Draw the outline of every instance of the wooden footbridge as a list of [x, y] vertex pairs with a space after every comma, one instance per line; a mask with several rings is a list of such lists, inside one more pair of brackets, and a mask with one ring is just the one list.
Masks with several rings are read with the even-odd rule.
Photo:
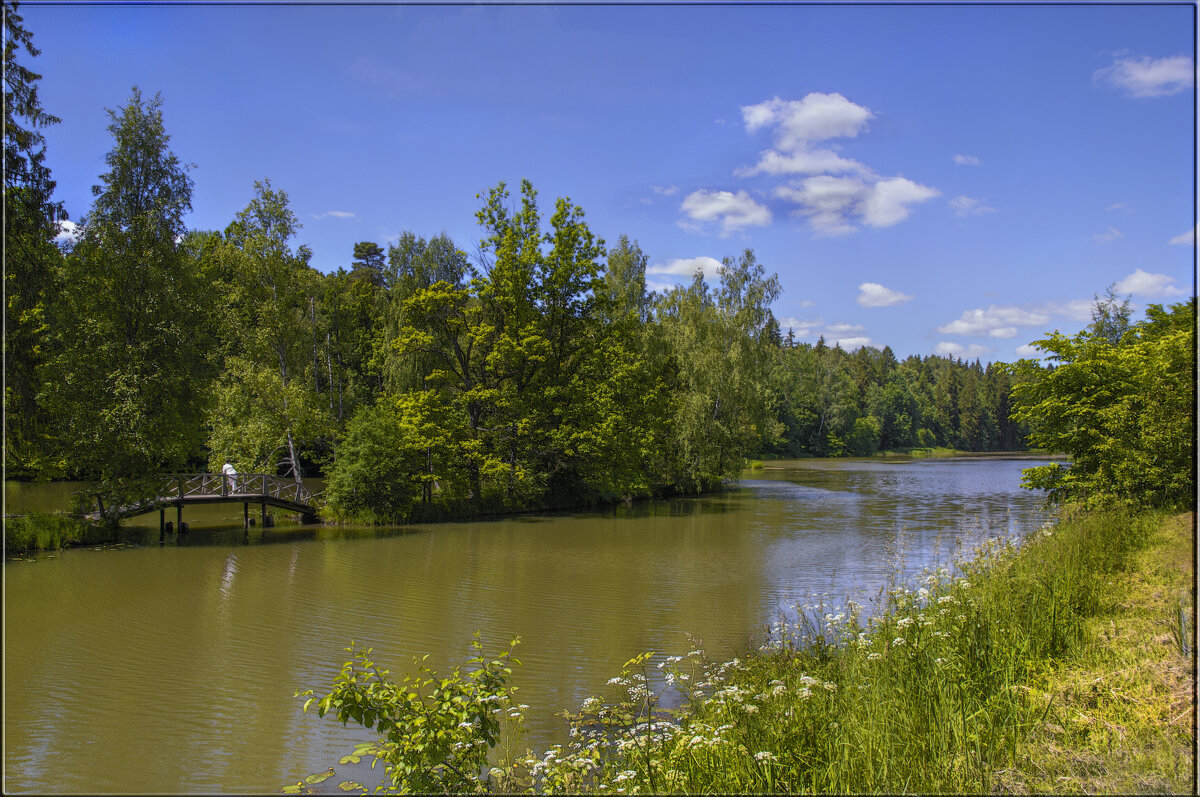
[[154, 494], [148, 498], [118, 507], [100, 507], [100, 511], [85, 516], [91, 520], [128, 518], [157, 510], [160, 515], [160, 533], [167, 531], [166, 510], [172, 507], [176, 509], [175, 530], [186, 531], [182, 515], [184, 505], [243, 503], [243, 524], [247, 528], [255, 523], [249, 508], [252, 503], [260, 505], [262, 526], [272, 525], [271, 518], [267, 513], [268, 506], [301, 516], [303, 522], [316, 522], [316, 509], [313, 493], [293, 479], [266, 474], [169, 474], [160, 476]]

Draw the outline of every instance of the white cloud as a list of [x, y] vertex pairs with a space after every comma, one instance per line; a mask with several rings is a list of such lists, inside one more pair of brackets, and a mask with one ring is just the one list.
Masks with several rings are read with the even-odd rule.
[[651, 187], [652, 191], [659, 195], [668, 196], [676, 194], [679, 190], [677, 186], [673, 185], [665, 186], [666, 187], [652, 185]]
[[1108, 211], [1113, 211], [1117, 210], [1130, 209], [1130, 204], [1122, 202], [1117, 202], [1110, 205], [1105, 208]]
[[1076, 299], [1065, 302], [1059, 301], [1045, 302], [1035, 307], [1033, 312], [1049, 315], [1061, 315], [1075, 321], [1090, 321], [1091, 313], [1095, 303], [1093, 299]]
[[78, 224], [68, 220], [58, 221], [58, 233], [54, 238], [55, 243], [62, 245], [72, 245], [78, 242], [82, 231]]
[[866, 127], [867, 121], [874, 117], [869, 109], [851, 102], [839, 93], [827, 94], [812, 92], [799, 101], [784, 101], [777, 97], [765, 102], [741, 108], [747, 131], [751, 132], [768, 125], [776, 125], [775, 140], [777, 148], [790, 152], [806, 147], [808, 143], [832, 138], [855, 137]]
[[943, 356], [971, 359], [981, 357], [991, 353], [994, 350], [980, 344], [969, 344], [965, 345], [953, 342], [944, 341], [938, 343], [934, 349], [935, 354]]
[[684, 259], [678, 258], [669, 260], [664, 263], [649, 266], [646, 271], [647, 275], [667, 275], [690, 278], [694, 276], [697, 271], [703, 272], [704, 278], [709, 279], [716, 277], [719, 273], [722, 266], [721, 262], [711, 257], [702, 256]]
[[864, 221], [871, 226], [891, 226], [907, 218], [911, 212], [909, 205], [925, 201], [940, 195], [940, 190], [920, 185], [900, 176], [877, 182], [862, 203], [861, 212]]
[[749, 226], [766, 226], [772, 221], [772, 214], [768, 208], [759, 204], [743, 189], [735, 193], [727, 191], [712, 191], [701, 189], [691, 193], [682, 202], [681, 209], [691, 220], [699, 222], [715, 222], [720, 224], [722, 235], [727, 235], [731, 232]]
[[807, 217], [812, 229], [821, 235], [836, 235], [845, 234], [855, 229], [850, 219], [852, 214], [869, 225], [879, 227], [890, 226], [907, 218], [911, 212], [910, 205], [928, 200], [941, 194], [935, 189], [920, 185], [901, 177], [880, 180], [871, 186], [860, 178], [819, 175], [788, 186], [777, 187], [773, 193], [775, 197], [797, 203], [801, 206], [797, 213]]
[[979, 215], [990, 212], [994, 212], [996, 209], [986, 205], [983, 200], [961, 195], [950, 200], [949, 203], [955, 211], [956, 216], [963, 217], [973, 215]]
[[1045, 325], [1051, 319], [1049, 314], [1036, 310], [1028, 310], [1013, 306], [992, 306], [985, 309], [966, 310], [959, 319], [936, 328], [940, 334], [979, 336], [987, 335], [991, 337], [1006, 338], [1013, 337], [1017, 332], [1016, 327]]
[[[875, 116], [869, 108], [854, 103], [839, 93], [811, 92], [799, 100], [786, 101], [778, 97], [740, 109], [747, 132], [770, 128], [774, 147], [760, 152], [757, 164], [735, 168], [736, 177], [811, 175], [784, 185], [776, 185], [771, 196], [800, 205], [792, 214], [807, 218], [810, 229], [820, 236], [844, 235], [854, 231], [859, 223], [880, 227], [895, 225], [910, 216], [912, 205], [940, 195], [938, 190], [901, 177], [882, 178], [862, 163], [839, 154], [837, 145], [814, 146], [830, 139], [857, 137]], [[698, 212], [712, 204], [717, 192], [698, 192], [688, 198], [697, 197], [696, 207], [685, 208], [691, 220], [680, 223], [686, 229], [697, 229]], [[741, 221], [725, 222], [725, 232], [740, 226], [769, 223], [771, 217], [768, 208], [755, 203], [754, 212]], [[733, 196], [726, 191], [719, 194], [728, 201]]]
[[867, 282], [859, 285], [859, 294], [857, 298], [858, 304], [864, 307], [881, 307], [897, 305], [911, 300], [915, 296], [889, 289], [880, 284]]
[[816, 328], [822, 326], [824, 322], [820, 319], [814, 319], [806, 320], [793, 317], [778, 318], [781, 330], [785, 335], [790, 328], [797, 337], [807, 337]]
[[869, 109], [852, 103], [840, 94], [824, 94], [813, 92], [798, 101], [784, 101], [777, 97], [757, 105], [741, 107], [747, 132], [753, 132], [763, 126], [774, 126], [775, 149], [763, 150], [757, 166], [737, 168], [734, 175], [744, 177], [762, 173], [772, 175], [865, 172], [865, 167], [853, 160], [842, 158], [830, 149], [813, 149], [810, 144], [832, 138], [856, 137], [865, 127], [867, 120], [873, 117]]
[[320, 219], [328, 217], [343, 219], [356, 218], [356, 214], [348, 211], [331, 210], [320, 214], [310, 214], [315, 219]]
[[1109, 226], [1104, 233], [1101, 233], [1091, 236], [1091, 240], [1101, 244], [1105, 244], [1125, 236], [1120, 231], [1113, 227]]
[[788, 329], [792, 330], [795, 336], [800, 339], [806, 339], [814, 343], [822, 336], [829, 347], [838, 346], [847, 351], [853, 351], [864, 346], [880, 348], [869, 336], [862, 334], [865, 328], [861, 325], [842, 322], [827, 325], [822, 318], [810, 319], [799, 319], [792, 317], [778, 319], [782, 333], [786, 336]]
[[957, 154], [953, 156], [954, 163], [961, 165], [980, 165], [981, 163], [980, 158], [969, 155]]
[[1031, 344], [1023, 344], [1015, 349], [1015, 353], [1022, 358], [1026, 358], [1041, 359], [1044, 353], [1039, 349]]
[[648, 277], [646, 283], [647, 293], [655, 293], [664, 294], [680, 286], [677, 282], [661, 281], [653, 280]]
[[1171, 245], [1186, 245], [1191, 246], [1195, 244], [1196, 238], [1196, 225], [1192, 229], [1170, 239], [1168, 243]]
[[740, 167], [734, 170], [735, 176], [746, 177], [761, 173], [770, 175], [863, 172], [867, 171], [863, 165], [853, 160], [843, 158], [828, 149], [800, 150], [786, 155], [774, 150], [764, 150], [757, 165], [752, 167]]
[[1114, 285], [1114, 292], [1121, 295], [1168, 296], [1183, 296], [1185, 292], [1174, 285], [1174, 278], [1164, 274], [1152, 274], [1137, 268], [1134, 272]]
[[1119, 59], [1110, 66], [1096, 71], [1092, 77], [1096, 80], [1125, 91], [1128, 95], [1139, 98], [1165, 96], [1180, 92], [1192, 86], [1194, 81], [1194, 65], [1191, 57], [1180, 55], [1155, 59], [1148, 56]]
[[827, 345], [836, 345], [845, 350], [851, 352], [863, 347], [880, 348], [869, 336], [854, 336], [852, 337], [842, 337], [826, 340]]
[[845, 234], [854, 230], [847, 217], [861, 202], [869, 190], [864, 182], [855, 178], [844, 178], [822, 175], [804, 180], [796, 187], [779, 186], [775, 189], [774, 196], [802, 205], [797, 213], [808, 217], [811, 228], [822, 235], [836, 235]]

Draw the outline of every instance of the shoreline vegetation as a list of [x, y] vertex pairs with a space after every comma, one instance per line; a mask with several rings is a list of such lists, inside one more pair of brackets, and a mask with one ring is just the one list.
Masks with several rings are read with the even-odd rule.
[[[384, 783], [400, 791], [588, 792], [593, 793], [738, 792], [873, 793], [1190, 792], [1194, 787], [1194, 651], [1195, 631], [1193, 513], [1067, 511], [1023, 540], [992, 540], [971, 558], [881, 590], [881, 611], [865, 618], [862, 605], [809, 602], [790, 620], [774, 624], [759, 649], [727, 662], [710, 662], [698, 646], [652, 667], [649, 652], [635, 657], [607, 684], [608, 694], [589, 698], [567, 715], [571, 741], [537, 754], [520, 748], [520, 725], [530, 707], [518, 704], [505, 686], [513, 648], [496, 658], [481, 657], [444, 679], [429, 671], [399, 688], [362, 652], [355, 652], [328, 695], [318, 698], [308, 690], [306, 708], [375, 728], [384, 736], [378, 745], [362, 745], [341, 764], [376, 754], [387, 772]], [[439, 702], [455, 692], [453, 723], [424, 708], [416, 723], [414, 705], [428, 706], [428, 686], [440, 684]], [[336, 777], [333, 768], [283, 790], [313, 793]], [[479, 739], [480, 722], [498, 715], [505, 723]], [[440, 740], [436, 748], [414, 744], [426, 729]], [[492, 678], [487, 689], [472, 688], [468, 678]], [[343, 779], [342, 790], [355, 791], [361, 784]], [[681, 708], [663, 707], [683, 696]]]
[[[128, 533], [119, 525], [101, 522], [87, 522], [67, 512], [39, 511], [5, 516], [5, 552], [11, 558], [71, 548], [110, 544], [133, 543], [136, 538], [148, 537], [138, 529]], [[656, 496], [641, 494], [581, 503], [550, 505], [541, 507], [483, 512], [471, 506], [445, 507], [434, 502], [418, 505], [418, 512], [399, 525], [492, 519], [523, 514], [612, 506], [646, 500], [656, 500]], [[874, 452], [866, 458], [903, 460], [927, 458], [960, 458], [969, 457], [1058, 459], [1063, 456], [1032, 449], [1024, 450], [981, 452], [964, 451], [950, 448], [915, 448]], [[821, 457], [747, 459], [743, 472], [770, 469], [773, 463], [793, 459], [817, 460]], [[322, 524], [327, 526], [358, 525], [345, 520], [323, 517]], [[712, 494], [730, 487], [724, 483], [698, 495]]]

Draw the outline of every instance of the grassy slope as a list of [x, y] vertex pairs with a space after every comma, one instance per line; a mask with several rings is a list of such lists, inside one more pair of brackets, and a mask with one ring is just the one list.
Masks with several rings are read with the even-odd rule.
[[[1196, 620], [1193, 580], [1195, 556], [1191, 513], [1168, 518], [1152, 535], [1146, 547], [1134, 554], [1127, 570], [1112, 575], [1101, 611], [1086, 624], [1089, 643], [1030, 687], [1029, 696], [1034, 704], [1051, 705], [1044, 721], [1032, 730], [1020, 747], [1016, 768], [1000, 774], [1000, 791], [1031, 792], [1145, 793], [1150, 792], [1194, 793], [1195, 664]], [[1190, 620], [1181, 624], [1181, 610]]]

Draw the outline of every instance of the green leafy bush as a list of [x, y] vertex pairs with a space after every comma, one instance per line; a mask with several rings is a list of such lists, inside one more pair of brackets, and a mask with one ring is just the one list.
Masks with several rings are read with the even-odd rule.
[[1194, 506], [1195, 351], [1194, 300], [1165, 309], [1159, 305], [1149, 305], [1144, 322], [1115, 329], [1102, 312], [1092, 327], [1071, 337], [1056, 333], [1033, 344], [1050, 355], [1051, 368], [1026, 359], [1010, 367], [1018, 380], [1012, 391], [1013, 419], [1029, 425], [1028, 441], [1036, 447], [1067, 454], [1071, 462], [1026, 469], [1024, 483], [1027, 487], [1047, 490], [1053, 499], [1077, 501], [1089, 507], [1128, 506], [1186, 507]]
[[[383, 763], [393, 790], [406, 793], [484, 792], [493, 778], [505, 779], [505, 766], [487, 768], [488, 754], [501, 738], [501, 718], [519, 726], [525, 706], [514, 706], [512, 696], [517, 689], [509, 685], [512, 665], [520, 662], [511, 655], [520, 639], [513, 639], [508, 650], [491, 659], [484, 656], [478, 633], [471, 645], [476, 654], [468, 663], [468, 673], [457, 667], [446, 677], [440, 677], [420, 660], [419, 675], [405, 675], [399, 682], [391, 681], [389, 670], [382, 670], [370, 659], [371, 649], [356, 651], [353, 644], [347, 649], [352, 658], [343, 667], [330, 693], [318, 699], [310, 689], [296, 694], [310, 698], [304, 704], [305, 712], [316, 702], [318, 715], [333, 714], [344, 724], [352, 721], [384, 734], [378, 742], [358, 746], [355, 756], [368, 755]], [[300, 782], [292, 791], [304, 787]]]

